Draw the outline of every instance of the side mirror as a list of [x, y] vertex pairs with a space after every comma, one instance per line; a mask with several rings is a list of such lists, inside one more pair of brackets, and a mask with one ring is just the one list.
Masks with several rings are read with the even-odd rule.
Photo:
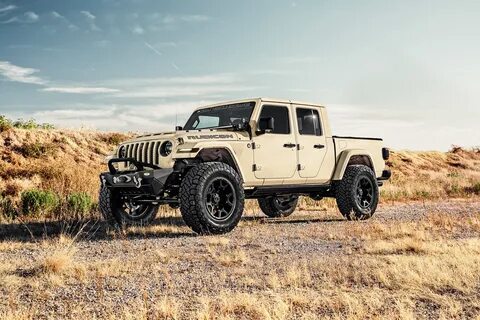
[[175, 131], [182, 131], [183, 129], [183, 127], [181, 126], [176, 126], [175, 129]]
[[268, 133], [273, 131], [274, 129], [274, 119], [273, 117], [270, 117], [266, 118], [261, 118], [259, 119], [258, 128], [261, 133]]

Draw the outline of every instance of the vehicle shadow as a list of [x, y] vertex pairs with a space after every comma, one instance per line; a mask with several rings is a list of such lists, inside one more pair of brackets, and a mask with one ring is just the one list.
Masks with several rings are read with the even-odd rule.
[[29, 222], [25, 223], [19, 222], [0, 224], [0, 241], [6, 241], [35, 242], [65, 235], [79, 241], [92, 241], [141, 238], [145, 239], [152, 238], [167, 238], [192, 237], [196, 235], [185, 226], [181, 217], [162, 217], [155, 220], [151, 225], [128, 228], [125, 230], [113, 227], [103, 221], [90, 219], [80, 220], [56, 221], [47, 221]]
[[[64, 235], [73, 238], [77, 241], [93, 241], [123, 239], [173, 238], [186, 237], [195, 237], [197, 235], [187, 227], [181, 217], [169, 216], [171, 217], [159, 217], [150, 226], [128, 228], [124, 230], [112, 227], [103, 221], [90, 219], [80, 220], [59, 221], [17, 222], [0, 224], [0, 241], [6, 241], [35, 242], [50, 239]], [[298, 224], [321, 223], [329, 223], [343, 221], [343, 219], [301, 217], [297, 219], [281, 218], [270, 218], [259, 216], [243, 216], [242, 222], [258, 224]]]
[[320, 223], [327, 223], [340, 222], [346, 220], [341, 218], [325, 218], [319, 217], [321, 218], [304, 217], [292, 219], [293, 218], [270, 218], [258, 216], [248, 216], [242, 218], [242, 221], [249, 222], [257, 222], [261, 224], [297, 224]]

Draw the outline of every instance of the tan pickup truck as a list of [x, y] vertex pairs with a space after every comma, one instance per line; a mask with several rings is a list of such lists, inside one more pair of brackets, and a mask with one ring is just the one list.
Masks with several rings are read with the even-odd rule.
[[384, 162], [389, 156], [389, 150], [383, 147], [382, 139], [375, 138], [341, 137], [332, 135], [326, 108], [315, 104], [273, 99], [257, 98], [221, 103], [199, 108], [193, 112], [184, 127], [178, 127], [172, 132], [144, 135], [122, 143], [108, 161], [109, 171], [101, 174], [100, 209], [105, 219], [117, 225], [146, 225], [154, 219], [160, 205], [179, 207], [185, 223], [197, 233], [214, 234], [229, 232], [238, 224], [243, 212], [245, 199], [257, 199], [262, 212], [269, 217], [289, 216], [295, 209], [300, 195], [319, 200], [325, 197], [335, 197], [341, 214], [349, 220], [360, 220], [369, 218], [375, 212], [379, 197], [378, 187], [391, 175]]

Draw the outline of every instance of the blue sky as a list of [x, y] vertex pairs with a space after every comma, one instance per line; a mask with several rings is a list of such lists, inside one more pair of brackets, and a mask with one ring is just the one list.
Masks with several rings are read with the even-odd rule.
[[480, 24], [480, 1], [474, 1], [230, 1], [149, 1], [145, 0], [21, 1], [0, 0], [0, 113], [13, 118], [33, 118], [62, 127], [81, 127], [127, 131], [159, 131], [173, 128], [177, 114], [180, 125], [195, 106], [239, 98], [263, 96], [316, 102], [328, 106], [335, 134], [384, 137], [387, 145], [401, 149], [448, 149], [451, 144], [470, 146], [480, 145]]

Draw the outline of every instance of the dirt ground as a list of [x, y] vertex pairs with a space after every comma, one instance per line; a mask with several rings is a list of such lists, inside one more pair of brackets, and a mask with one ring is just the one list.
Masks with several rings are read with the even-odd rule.
[[185, 226], [179, 216], [159, 217], [152, 226], [130, 229], [123, 232], [108, 230], [102, 222], [82, 221], [67, 224], [57, 223], [0, 224], [0, 318], [13, 319], [48, 318], [199, 319], [243, 319], [390, 318], [478, 318], [480, 313], [480, 236], [480, 199], [429, 202], [415, 202], [380, 206], [374, 217], [367, 221], [349, 222], [343, 219], [337, 211], [298, 211], [288, 218], [268, 219], [259, 214], [247, 215], [233, 232], [222, 236], [196, 236]]

